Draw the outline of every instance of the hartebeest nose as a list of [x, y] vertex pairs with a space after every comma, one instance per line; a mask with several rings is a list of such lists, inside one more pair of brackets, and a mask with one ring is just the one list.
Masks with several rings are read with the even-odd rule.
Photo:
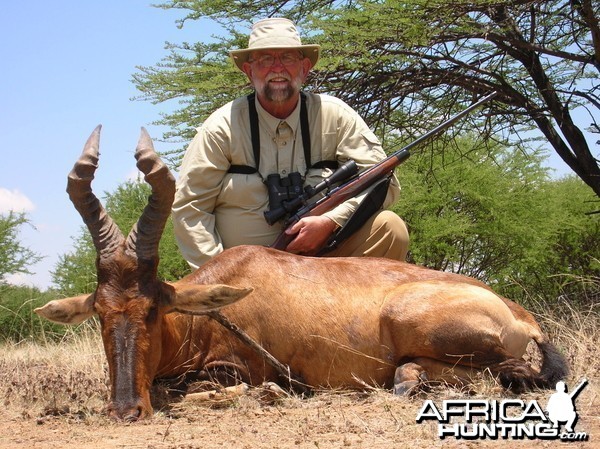
[[138, 420], [144, 417], [144, 411], [142, 405], [126, 406], [119, 406], [114, 404], [109, 407], [109, 416], [116, 420], [128, 422], [133, 422]]
[[126, 412], [123, 416], [122, 419], [127, 422], [131, 422], [136, 421], [141, 417], [141, 408], [134, 408], [136, 409], [131, 409]]

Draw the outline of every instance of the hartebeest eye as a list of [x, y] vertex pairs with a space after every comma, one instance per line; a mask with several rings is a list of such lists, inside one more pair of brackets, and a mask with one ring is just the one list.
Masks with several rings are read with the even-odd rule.
[[149, 324], [155, 323], [157, 319], [158, 315], [158, 306], [154, 305], [148, 310], [148, 312], [146, 318], [146, 323]]

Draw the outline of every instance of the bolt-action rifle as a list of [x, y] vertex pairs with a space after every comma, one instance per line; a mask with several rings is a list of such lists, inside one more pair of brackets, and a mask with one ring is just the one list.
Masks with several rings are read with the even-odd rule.
[[[329, 211], [347, 200], [356, 196], [370, 187], [383, 178], [390, 177], [395, 169], [410, 156], [409, 150], [419, 145], [437, 135], [472, 111], [496, 96], [498, 92], [493, 92], [407, 145], [361, 173], [357, 174], [358, 168], [355, 162], [351, 160], [342, 165], [330, 176], [313, 187], [309, 186], [305, 187], [303, 194], [291, 200], [282, 202], [281, 207], [265, 212], [265, 219], [270, 225], [289, 215], [288, 219], [284, 223], [284, 230], [270, 247], [277, 249], [284, 250], [296, 235], [289, 235], [284, 232], [304, 217], [319, 216]], [[313, 203], [307, 203], [313, 197], [327, 189], [324, 197]], [[332, 189], [335, 184], [344, 181], [344, 183]]]

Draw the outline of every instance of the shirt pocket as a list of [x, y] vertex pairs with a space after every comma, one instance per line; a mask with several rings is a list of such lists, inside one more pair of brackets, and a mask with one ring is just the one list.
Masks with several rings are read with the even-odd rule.
[[[322, 133], [320, 153], [321, 155], [319, 161], [324, 160], [329, 160], [333, 161], [336, 160], [337, 149], [338, 143], [338, 137], [337, 133], [333, 132]], [[313, 154], [314, 163], [318, 162]]]
[[374, 132], [369, 129], [368, 130], [362, 131], [361, 134], [364, 139], [372, 145], [381, 145], [379, 138], [378, 138]]

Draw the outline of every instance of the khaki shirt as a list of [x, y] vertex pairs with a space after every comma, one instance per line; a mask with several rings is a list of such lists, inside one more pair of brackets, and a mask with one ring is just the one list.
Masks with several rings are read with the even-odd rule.
[[[260, 150], [259, 173], [249, 174], [227, 173], [230, 165], [244, 165], [255, 167], [251, 138], [247, 97], [239, 98], [215, 111], [200, 128], [187, 150], [180, 169], [173, 209], [174, 230], [182, 255], [194, 269], [225, 249], [242, 244], [270, 246], [282, 230], [282, 224], [267, 225], [262, 213], [269, 208], [267, 190], [263, 182], [269, 174], [279, 173], [283, 178], [293, 172], [299, 172], [306, 177], [305, 184], [315, 185], [333, 172], [326, 168], [314, 169], [309, 167], [322, 160], [345, 162], [352, 158], [361, 170], [385, 158], [385, 154], [377, 138], [355, 111], [342, 101], [330, 96], [307, 93], [307, 108], [313, 158], [308, 165], [305, 160], [300, 127], [300, 102], [285, 122], [270, 115], [255, 101], [259, 118]], [[341, 226], [345, 223], [365, 195], [365, 192], [324, 214]], [[388, 206], [397, 200], [399, 192], [398, 180], [393, 177], [384, 206]]]

